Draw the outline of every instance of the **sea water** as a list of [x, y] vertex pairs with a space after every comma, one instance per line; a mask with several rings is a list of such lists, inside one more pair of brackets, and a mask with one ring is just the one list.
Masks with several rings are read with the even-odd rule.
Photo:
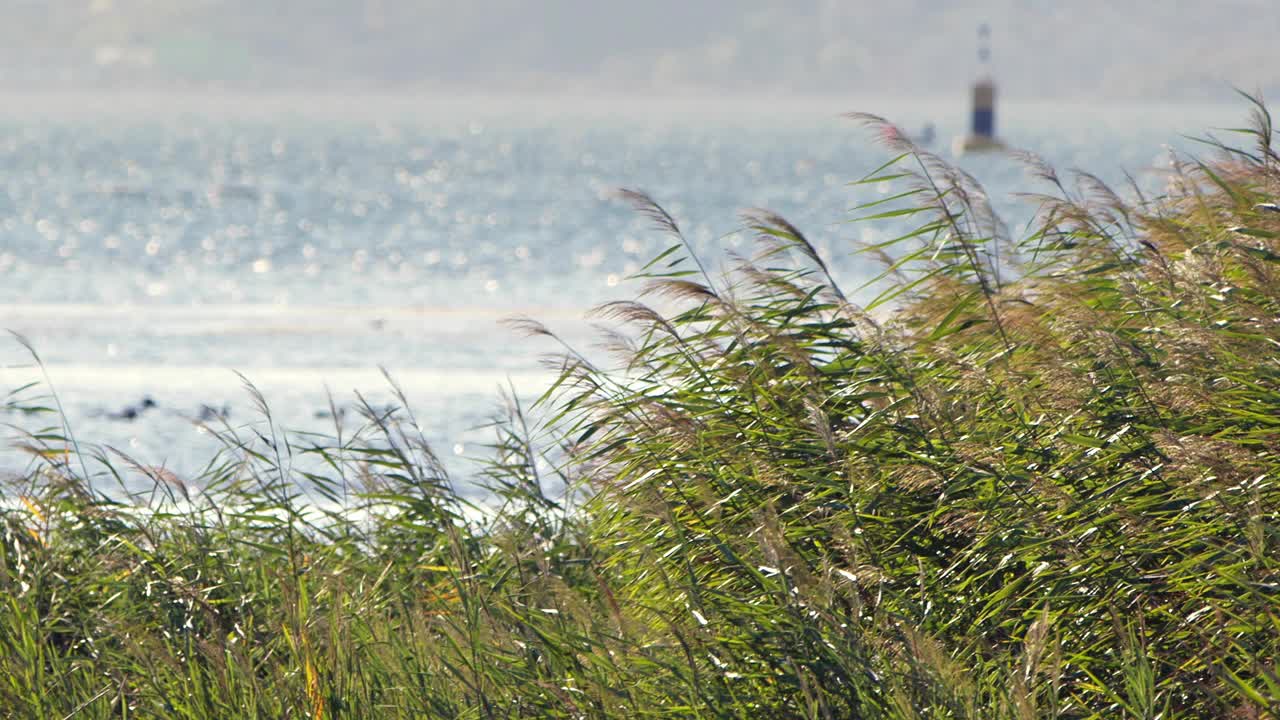
[[[582, 315], [595, 304], [636, 295], [627, 279], [670, 242], [612, 195], [618, 186], [646, 190], [672, 213], [699, 254], [713, 267], [753, 249], [737, 213], [752, 206], [775, 210], [808, 233], [846, 289], [856, 288], [878, 269], [856, 251], [857, 242], [885, 239], [904, 228], [893, 223], [851, 224], [851, 207], [904, 188], [849, 185], [888, 158], [869, 132], [838, 114], [841, 109], [886, 113], [909, 133], [931, 122], [941, 143], [963, 131], [963, 106], [885, 102], [886, 107], [831, 101], [799, 107], [772, 102], [685, 104], [667, 111], [660, 102], [582, 106], [543, 102], [534, 113], [515, 101], [370, 103], [356, 111], [339, 102], [283, 98], [264, 110], [242, 98], [190, 110], [178, 104], [132, 108], [106, 100], [84, 107], [73, 99], [0, 117], [0, 327], [18, 332], [35, 348], [43, 369], [17, 340], [0, 339], [0, 396], [33, 380], [42, 382], [22, 395], [52, 404], [51, 389], [80, 443], [105, 446], [182, 476], [202, 468], [219, 444], [200, 423], [226, 411], [227, 424], [253, 434], [265, 426], [243, 383], [251, 381], [267, 399], [275, 426], [291, 431], [334, 433], [331, 402], [348, 425], [355, 423], [356, 390], [375, 406], [393, 401], [382, 367], [401, 385], [426, 435], [456, 474], [466, 477], [491, 432], [482, 427], [497, 409], [502, 387], [536, 397], [552, 379], [541, 358], [555, 347], [509, 331], [501, 319], [518, 314], [541, 320], [573, 344], [589, 349], [595, 333]], [[1066, 169], [1080, 166], [1121, 185], [1126, 171], [1148, 188], [1159, 188], [1169, 147], [1195, 150], [1185, 136], [1239, 123], [1245, 108], [1061, 108], [1044, 104], [1011, 107], [1000, 118], [1006, 141]], [[1019, 165], [1002, 156], [958, 158], [988, 189], [1016, 237], [1034, 210], [1011, 193], [1032, 188]], [[33, 431], [59, 421], [10, 413], [0, 420]], [[0, 455], [0, 471], [21, 473], [30, 461], [12, 449]]]

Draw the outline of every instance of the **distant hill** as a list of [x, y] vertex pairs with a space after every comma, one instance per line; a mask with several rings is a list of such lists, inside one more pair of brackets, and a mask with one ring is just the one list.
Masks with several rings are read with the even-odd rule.
[[1117, 3], [1101, 0], [987, 0], [962, 6], [942, 0], [901, 0], [892, 3], [839, 0], [654, 0], [636, 4], [598, 0], [419, 0], [8, 0], [0, 12], [0, 88], [99, 87], [360, 88], [599, 89], [634, 91], [701, 89], [920, 94], [952, 90], [973, 75], [974, 28], [984, 20], [993, 27], [996, 68], [1005, 87], [1023, 97], [1202, 99], [1225, 95], [1232, 85], [1280, 94], [1280, 4], [1272, 0], [1238, 0]]

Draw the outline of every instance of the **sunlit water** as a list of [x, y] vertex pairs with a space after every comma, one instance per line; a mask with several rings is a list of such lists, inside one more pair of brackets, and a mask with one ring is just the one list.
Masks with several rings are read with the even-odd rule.
[[[888, 237], [895, 225], [848, 225], [849, 208], [893, 189], [846, 185], [886, 159], [864, 129], [827, 111], [650, 113], [553, 111], [526, 115], [516, 107], [436, 108], [429, 104], [385, 112], [249, 114], [77, 113], [67, 109], [0, 118], [0, 326], [20, 332], [36, 347], [78, 439], [117, 447], [143, 461], [187, 474], [199, 468], [217, 445], [193, 423], [204, 407], [228, 411], [232, 426], [261, 425], [236, 370], [263, 390], [278, 424], [292, 430], [332, 432], [328, 391], [340, 408], [353, 405], [357, 388], [378, 404], [390, 400], [379, 366], [401, 383], [426, 433], [460, 474], [489, 433], [478, 429], [498, 405], [498, 388], [509, 383], [532, 396], [549, 382], [539, 356], [551, 347], [513, 335], [499, 320], [516, 312], [535, 316], [586, 346], [593, 336], [581, 314], [596, 303], [634, 293], [624, 281], [667, 242], [609, 194], [617, 186], [646, 189], [670, 209], [708, 260], [751, 251], [748, 238], [736, 234], [738, 210], [759, 205], [780, 212], [809, 233], [847, 287], [856, 287], [874, 268], [854, 252], [854, 241]], [[1243, 107], [1064, 111], [1049, 107], [1012, 108], [1000, 118], [1005, 138], [1066, 168], [1083, 167], [1116, 181], [1125, 169], [1157, 187], [1166, 145], [1191, 146], [1181, 135], [1238, 123]], [[1006, 159], [973, 156], [959, 161], [985, 183], [1017, 233], [1030, 214], [1009, 193], [1027, 187], [1021, 169]], [[933, 121], [942, 147], [962, 128], [963, 107], [916, 105], [902, 112], [876, 107], [911, 131]], [[0, 394], [40, 376], [17, 341], [0, 345]], [[47, 422], [11, 414], [0, 419], [34, 429]], [[146, 397], [156, 403], [131, 420], [120, 417]], [[22, 455], [1, 455], [6, 472], [23, 469]]]

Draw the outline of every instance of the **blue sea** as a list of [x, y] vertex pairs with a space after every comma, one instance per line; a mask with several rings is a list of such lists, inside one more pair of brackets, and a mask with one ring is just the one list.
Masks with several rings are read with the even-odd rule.
[[[896, 190], [890, 185], [849, 185], [888, 158], [868, 131], [839, 114], [853, 109], [885, 115], [910, 134], [933, 123], [942, 156], [965, 123], [964, 97], [924, 101], [786, 100], [486, 99], [254, 97], [113, 99], [11, 98], [0, 123], [0, 327], [22, 334], [37, 351], [44, 371], [16, 339], [0, 339], [0, 395], [37, 379], [27, 398], [55, 393], [79, 442], [111, 447], [182, 476], [200, 469], [218, 445], [195, 420], [226, 410], [231, 426], [262, 427], [241, 376], [262, 390], [277, 425], [295, 431], [334, 432], [328, 404], [353, 408], [357, 389], [376, 404], [391, 401], [381, 367], [400, 382], [426, 434], [463, 478], [484, 441], [503, 386], [536, 397], [551, 379], [542, 357], [554, 347], [510, 332], [500, 320], [518, 314], [535, 317], [586, 349], [596, 333], [583, 314], [595, 304], [636, 294], [628, 278], [668, 242], [611, 195], [616, 187], [642, 188], [666, 206], [710, 265], [752, 251], [737, 214], [750, 206], [776, 210], [809, 234], [847, 288], [856, 288], [877, 270], [854, 246], [904, 229], [892, 223], [852, 224], [850, 208]], [[1081, 167], [1121, 185], [1126, 171], [1158, 192], [1171, 150], [1198, 151], [1190, 136], [1242, 123], [1245, 107], [1085, 107], [1014, 103], [1001, 110], [997, 126], [1006, 143], [1039, 153], [1062, 169]], [[1016, 236], [1034, 210], [1011, 194], [1030, 187], [1021, 167], [1003, 156], [971, 156], [957, 161], [984, 183]], [[35, 431], [54, 420], [8, 413], [0, 421]], [[13, 449], [0, 454], [0, 470], [17, 474], [30, 462]]]

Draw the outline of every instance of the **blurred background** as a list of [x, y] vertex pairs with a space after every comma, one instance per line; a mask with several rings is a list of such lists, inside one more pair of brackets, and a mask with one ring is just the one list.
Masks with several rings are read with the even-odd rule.
[[466, 3], [438, 0], [6, 0], [0, 36], [0, 85], [11, 89], [101, 88], [403, 91], [407, 90], [494, 91], [722, 92], [851, 93], [908, 96], [947, 94], [966, 82], [973, 27], [984, 21], [995, 27], [1003, 88], [1018, 97], [1063, 100], [1227, 100], [1231, 85], [1270, 92], [1280, 89], [1280, 65], [1275, 37], [1280, 11], [1270, 0], [1131, 2], [1023, 0], [862, 2], [854, 0], [652, 0], [643, 4], [578, 0], [476, 0]]
[[[853, 225], [849, 208], [896, 189], [847, 185], [887, 159], [865, 130], [840, 116], [847, 111], [878, 112], [948, 159], [951, 139], [970, 131], [972, 83], [988, 75], [996, 85], [995, 132], [1007, 146], [1035, 151], [1062, 168], [1082, 167], [1120, 185], [1128, 174], [1157, 194], [1171, 153], [1196, 150], [1192, 137], [1243, 123], [1247, 109], [1232, 88], [1280, 94], [1280, 4], [1268, 1], [1107, 3], [763, 0], [682, 2], [298, 0], [7, 0], [0, 8], [0, 324], [27, 337], [46, 365], [43, 374], [20, 342], [0, 342], [0, 394], [47, 377], [81, 442], [103, 443], [180, 473], [197, 471], [217, 447], [199, 422], [225, 422], [252, 435], [264, 427], [234, 370], [261, 386], [278, 422], [289, 429], [327, 433], [352, 420], [357, 387], [375, 404], [391, 402], [379, 365], [400, 380], [428, 435], [458, 472], [466, 474], [503, 385], [535, 397], [550, 380], [538, 357], [550, 347], [515, 336], [498, 321], [515, 313], [535, 316], [590, 353], [595, 334], [582, 314], [599, 302], [635, 295], [626, 280], [667, 243], [610, 194], [618, 186], [645, 189], [671, 210], [698, 251], [713, 267], [751, 251], [737, 212], [756, 205], [780, 212], [808, 233], [851, 294], [878, 270], [856, 247], [908, 229], [890, 221]], [[1016, 236], [1035, 211], [1012, 193], [1034, 187], [1006, 155], [995, 153], [952, 158], [983, 181]], [[0, 421], [31, 431], [50, 421], [1, 411]], [[979, 62], [977, 27], [989, 26], [990, 62]], [[19, 471], [28, 460], [13, 450], [0, 457], [0, 470]]]

